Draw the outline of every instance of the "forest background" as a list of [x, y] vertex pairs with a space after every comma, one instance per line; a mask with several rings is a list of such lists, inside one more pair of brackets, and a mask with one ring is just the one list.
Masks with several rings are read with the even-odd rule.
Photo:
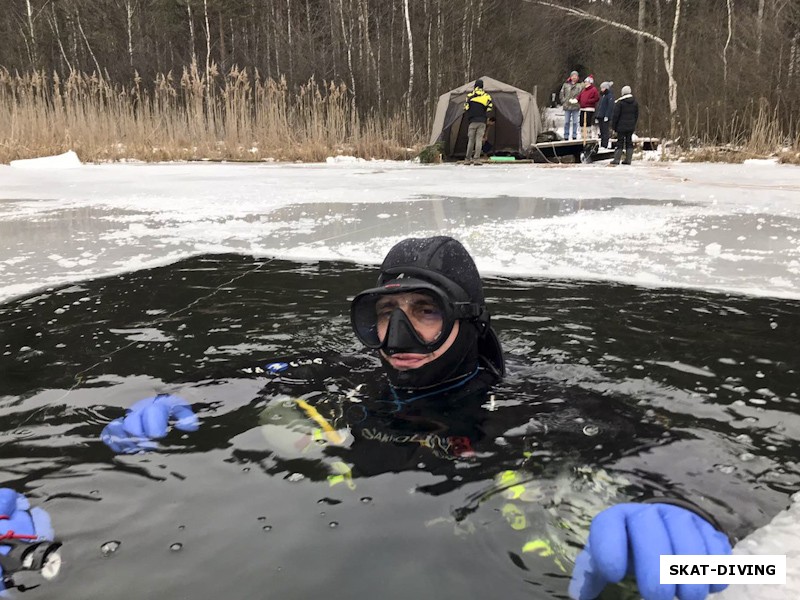
[[75, 150], [83, 160], [143, 159], [321, 160], [333, 154], [396, 159], [415, 157], [428, 141], [437, 96], [484, 74], [536, 93], [540, 107], [547, 106], [571, 70], [613, 83], [618, 96], [622, 85], [631, 85], [642, 108], [639, 133], [674, 140], [673, 150], [695, 158], [733, 160], [772, 154], [787, 162], [800, 162], [800, 0], [33, 0], [3, 0], [4, 17], [0, 22], [0, 162]]

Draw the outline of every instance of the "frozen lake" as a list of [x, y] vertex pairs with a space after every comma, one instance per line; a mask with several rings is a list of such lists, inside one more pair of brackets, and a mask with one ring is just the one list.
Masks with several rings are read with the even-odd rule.
[[[618, 282], [653, 288], [687, 288], [782, 300], [781, 310], [793, 310], [800, 295], [800, 168], [760, 162], [742, 165], [636, 163], [629, 168], [588, 165], [550, 166], [532, 165], [434, 166], [341, 159], [313, 165], [243, 164], [83, 165], [64, 170], [57, 163], [38, 168], [0, 167], [0, 302], [62, 285], [174, 263], [193, 256], [226, 253], [304, 261], [380, 262], [388, 249], [402, 237], [446, 234], [459, 238], [473, 254], [484, 276], [543, 278]], [[719, 598], [789, 599], [800, 591], [797, 504], [787, 513], [740, 544], [737, 551], [789, 555], [789, 586], [730, 589]], [[83, 291], [78, 287], [42, 297], [41, 303], [53, 305], [52, 322], [75, 318], [68, 331], [77, 331]], [[155, 372], [127, 373], [111, 404], [125, 406], [139, 394], [139, 378], [160, 373], [154, 365]], [[29, 389], [19, 393], [35, 412], [62, 395], [60, 375], [51, 374], [50, 389], [29, 398]], [[164, 340], [151, 330], [135, 333], [142, 339], [137, 355], [127, 343], [120, 348], [132, 353], [127, 364], [137, 364]], [[703, 356], [688, 367], [671, 357], [653, 367], [704, 378]], [[768, 418], [784, 419], [781, 440], [800, 437], [786, 407]], [[248, 337], [225, 327], [218, 346], [210, 346], [225, 360], [224, 343], [240, 335], [240, 351], [246, 349]], [[778, 365], [780, 357], [759, 354], [757, 330], [747, 331], [754, 356]], [[71, 399], [92, 408], [99, 399], [88, 389], [76, 390]], [[10, 357], [14, 366], [36, 360], [36, 343], [24, 342], [30, 356]], [[115, 303], [127, 294], [92, 293], [93, 300]], [[799, 324], [783, 320], [777, 326], [784, 341]], [[650, 460], [668, 469], [671, 455], [654, 452]], [[76, 358], [56, 345], [49, 351], [68, 363]], [[723, 323], [734, 323], [736, 312], [723, 305]], [[741, 314], [749, 311], [748, 299], [734, 298]], [[712, 360], [733, 365], [717, 347]], [[40, 316], [31, 304], [25, 313], [32, 323]], [[705, 297], [690, 309], [700, 315], [705, 309]], [[722, 422], [726, 411], [720, 407], [711, 419]], [[777, 510], [780, 503], [772, 494], [766, 504]], [[686, 388], [703, 395], [700, 381]], [[658, 302], [669, 307], [668, 296], [656, 295]], [[754, 378], [761, 372], [756, 364], [748, 364]], [[703, 335], [699, 325], [685, 335]], [[60, 295], [71, 301], [56, 309]], [[105, 334], [116, 344], [116, 328]], [[207, 357], [210, 350], [198, 347], [198, 356]], [[64, 492], [54, 478], [53, 494]], [[721, 390], [731, 385], [719, 374]], [[790, 370], [781, 383], [789, 389]], [[675, 390], [671, 378], [663, 389]], [[204, 326], [194, 324], [199, 337]]]
[[342, 259], [376, 264], [398, 239], [411, 235], [448, 234], [461, 239], [476, 257], [481, 273], [490, 274], [598, 279], [657, 286], [686, 287], [800, 299], [800, 168], [761, 163], [734, 165], [636, 163], [630, 168], [611, 168], [601, 165], [542, 166], [538, 165], [431, 166], [340, 159], [332, 164], [293, 165], [243, 164], [86, 165], [71, 169], [22, 169], [0, 165], [0, 300], [47, 286], [169, 263], [192, 255], [227, 252], [296, 259]]

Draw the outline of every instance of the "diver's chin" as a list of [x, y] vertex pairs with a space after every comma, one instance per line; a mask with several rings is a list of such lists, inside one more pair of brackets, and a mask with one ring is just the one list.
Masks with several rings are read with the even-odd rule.
[[401, 353], [390, 355], [383, 353], [384, 358], [393, 369], [400, 371], [406, 371], [418, 368], [430, 362], [433, 358], [433, 354]]

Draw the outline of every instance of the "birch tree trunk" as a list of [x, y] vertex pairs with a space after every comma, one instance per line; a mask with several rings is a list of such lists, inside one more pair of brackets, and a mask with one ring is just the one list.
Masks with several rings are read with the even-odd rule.
[[409, 8], [409, 0], [404, 0], [404, 11], [408, 41], [409, 63], [409, 75], [407, 96], [406, 103], [407, 118], [411, 119], [411, 110], [414, 76], [414, 57], [412, 33]]
[[204, 0], [204, 15], [206, 35], [206, 61], [205, 65], [206, 87], [206, 96], [210, 101], [210, 70], [211, 48], [211, 39], [209, 22], [208, 11], [208, 0]]
[[760, 58], [762, 50], [763, 44], [763, 30], [764, 18], [765, 0], [759, 0], [758, 6], [757, 23], [757, 32], [756, 51], [756, 55]]
[[102, 71], [95, 55], [92, 49], [88, 39], [85, 33], [81, 23], [79, 13], [77, 7], [75, 13], [77, 25], [84, 41], [88, 51], [95, 65], [97, 73], [99, 79], [103, 79]]
[[462, 42], [461, 46], [462, 58], [464, 69], [464, 79], [469, 81], [470, 77], [469, 73], [470, 69], [469, 48], [469, 43], [467, 31], [467, 26], [469, 15], [470, 0], [466, 0], [463, 16], [462, 25]]
[[[637, 54], [636, 67], [635, 84], [637, 89], [641, 90], [644, 76], [645, 42], [645, 38], [642, 36], [638, 36], [637, 41]], [[639, 0], [637, 27], [640, 30], [644, 30], [646, 13], [646, 4], [645, 0]]]
[[190, 41], [191, 57], [193, 62], [196, 62], [196, 48], [195, 31], [194, 27], [192, 11], [191, 6], [191, 0], [188, 0], [186, 5], [187, 9], [188, 16], [188, 20], [190, 35]]
[[[437, 0], [437, 47], [441, 50], [444, 46], [444, 40], [442, 16], [441, 0]], [[442, 68], [443, 60], [437, 60], [436, 83], [436, 88], [438, 94], [442, 87]]]
[[733, 4], [733, 0], [726, 0], [727, 12], [727, 38], [722, 52], [723, 66], [723, 79], [726, 86], [728, 81], [728, 64], [727, 55], [732, 37], [732, 30], [733, 24], [732, 20]]
[[[433, 94], [432, 93], [432, 59], [433, 61], [431, 44], [432, 30], [432, 21], [430, 13], [430, 0], [425, 0], [424, 9], [425, 19], [427, 23], [427, 37], [426, 41], [427, 71], [426, 75], [427, 89], [426, 97], [429, 103], [431, 102]], [[428, 124], [426, 119], [426, 129]]]
[[679, 129], [678, 101], [678, 85], [674, 73], [675, 50], [677, 44], [680, 21], [682, 0], [676, 0], [671, 43], [669, 47], [669, 58], [665, 57], [665, 67], [668, 75], [669, 97], [670, 123], [670, 135], [671, 139], [675, 140]]
[[340, 23], [344, 42], [346, 50], [347, 61], [350, 78], [352, 98], [352, 102], [354, 109], [356, 104], [356, 84], [352, 62], [352, 36], [348, 36], [348, 31], [345, 24], [343, 0], [339, 0]]
[[55, 4], [50, 4], [51, 12], [51, 16], [49, 20], [51, 29], [52, 30], [58, 44], [61, 56], [69, 71], [72, 72], [73, 68], [66, 54], [61, 38], [61, 36], [58, 24], [58, 19], [55, 8]]
[[132, 30], [132, 20], [134, 9], [131, 0], [125, 0], [126, 34], [127, 32], [127, 49], [129, 62], [129, 66], [133, 69], [133, 53]]
[[38, 59], [37, 42], [33, 22], [33, 14], [31, 0], [26, 0], [27, 17], [30, 39], [30, 48], [29, 53], [32, 66], [34, 68], [38, 68]]
[[290, 82], [293, 80], [293, 42], [292, 23], [291, 0], [286, 0], [287, 12], [287, 31], [288, 47], [290, 50], [288, 54], [289, 59], [288, 74], [288, 78]]

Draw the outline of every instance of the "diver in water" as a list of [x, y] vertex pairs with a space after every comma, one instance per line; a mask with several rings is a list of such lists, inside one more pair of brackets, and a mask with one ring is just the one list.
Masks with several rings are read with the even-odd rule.
[[[455, 239], [439, 236], [430, 238], [402, 240], [390, 250], [382, 264], [376, 286], [356, 294], [351, 304], [351, 324], [358, 339], [377, 354], [386, 376], [386, 387], [369, 402], [365, 395], [340, 409], [340, 419], [326, 418], [325, 407], [294, 398], [306, 417], [319, 425], [320, 435], [337, 445], [345, 445], [345, 435], [336, 425], [346, 422], [356, 439], [350, 453], [363, 475], [373, 468], [382, 472], [401, 469], [403, 465], [374, 464], [393, 460], [416, 464], [421, 448], [452, 458], [469, 456], [480, 439], [495, 439], [487, 429], [486, 397], [506, 373], [502, 349], [491, 323], [478, 270], [467, 250]], [[576, 559], [569, 588], [570, 596], [578, 600], [591, 600], [598, 597], [606, 586], [632, 575], [644, 600], [701, 599], [726, 587], [721, 585], [661, 585], [659, 579], [659, 556], [663, 554], [730, 554], [730, 542], [710, 515], [686, 501], [652, 497], [643, 503], [620, 503], [600, 511], [592, 520], [586, 545]], [[182, 431], [196, 431], [200, 423], [189, 403], [176, 396], [163, 394], [134, 403], [125, 416], [107, 424], [100, 438], [115, 452], [139, 452], [156, 448], [156, 439], [166, 437], [171, 425]], [[310, 361], [277, 361], [257, 370], [290, 397], [295, 381], [319, 380], [319, 366]], [[366, 372], [374, 366], [359, 364], [356, 368]], [[374, 452], [374, 444], [382, 444], [383, 452]]]

